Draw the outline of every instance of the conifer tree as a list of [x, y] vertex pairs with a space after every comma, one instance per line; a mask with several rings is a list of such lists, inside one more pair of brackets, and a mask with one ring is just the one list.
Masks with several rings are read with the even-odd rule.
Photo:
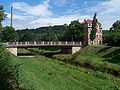
[[97, 17], [96, 19], [97, 13], [95, 13], [93, 18], [92, 25], [92, 29], [90, 35], [90, 40], [92, 41], [92, 45], [95, 38], [96, 38], [97, 26]]

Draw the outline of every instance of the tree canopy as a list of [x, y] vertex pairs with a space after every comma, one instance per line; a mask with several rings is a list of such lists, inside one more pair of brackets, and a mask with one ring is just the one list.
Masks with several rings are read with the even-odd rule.
[[2, 5], [0, 5], [0, 32], [2, 28], [2, 26], [1, 22], [6, 18], [6, 14], [4, 13], [4, 9]]
[[75, 21], [70, 21], [72, 22], [68, 25], [70, 26], [65, 26], [66, 30], [64, 36], [64, 38], [68, 41], [83, 41], [85, 38], [86, 30], [86, 26], [85, 25], [80, 23], [78, 20], [73, 20]]
[[112, 26], [109, 31], [105, 36], [105, 41], [107, 44], [108, 45], [116, 46], [120, 46], [120, 21], [119, 20], [115, 22]]
[[17, 32], [15, 31], [13, 27], [9, 26], [5, 26], [7, 27], [4, 27], [0, 34], [1, 38], [1, 41], [4, 42], [13, 41], [17, 41], [19, 37], [18, 36]]
[[[86, 31], [86, 27], [85, 25], [80, 23], [78, 20], [76, 20], [72, 21], [69, 25], [65, 24], [60, 26], [52, 26], [48, 28], [49, 27], [44, 28], [46, 27], [42, 27], [41, 30], [36, 29], [31, 31], [30, 29], [26, 29], [22, 31], [22, 30], [17, 31], [19, 35], [19, 41], [24, 41], [22, 40], [28, 41], [32, 41], [34, 40], [39, 41], [43, 40], [44, 41], [59, 41], [57, 40], [62, 41], [83, 41], [85, 39], [86, 33], [87, 29]], [[38, 32], [38, 33], [35, 32], [39, 31]]]
[[56, 34], [53, 30], [50, 29], [52, 28], [49, 28], [47, 33], [45, 37], [47, 41], [58, 41], [58, 38]]

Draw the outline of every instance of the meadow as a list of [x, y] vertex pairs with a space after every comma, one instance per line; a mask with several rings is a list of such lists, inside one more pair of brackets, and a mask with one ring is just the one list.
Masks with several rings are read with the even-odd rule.
[[17, 57], [13, 56], [14, 60], [13, 60], [15, 64], [20, 64], [19, 71], [19, 81], [21, 90], [119, 90], [120, 88], [120, 79], [113, 76], [111, 76], [111, 75], [96, 71], [96, 72], [82, 68], [70, 65], [60, 61], [53, 59], [47, 58], [43, 56], [27, 57]]

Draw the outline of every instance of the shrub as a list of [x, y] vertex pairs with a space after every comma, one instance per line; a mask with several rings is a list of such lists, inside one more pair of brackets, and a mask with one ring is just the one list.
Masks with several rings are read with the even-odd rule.
[[59, 60], [59, 61], [63, 61], [67, 63], [72, 61], [72, 55], [58, 54], [60, 55], [54, 55], [53, 58]]
[[11, 90], [15, 88], [17, 85], [18, 87], [18, 65], [14, 65], [11, 60], [12, 60], [12, 58], [9, 52], [1, 45], [0, 46], [0, 90]]

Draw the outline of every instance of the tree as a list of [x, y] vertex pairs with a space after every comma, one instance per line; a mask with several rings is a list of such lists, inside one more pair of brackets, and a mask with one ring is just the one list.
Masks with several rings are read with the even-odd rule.
[[19, 65], [15, 65], [13, 64], [11, 55], [1, 44], [0, 47], [0, 90], [14, 90], [16, 89], [14, 88], [19, 86], [18, 80], [19, 76], [18, 73], [18, 69]]
[[19, 34], [20, 38], [19, 41], [34, 41], [36, 36], [34, 33], [30, 32], [25, 32], [24, 34], [20, 35]]
[[108, 44], [106, 45], [116, 46], [120, 46], [120, 21], [119, 20], [115, 22], [112, 26], [109, 31], [105, 36], [105, 42]]
[[6, 18], [6, 14], [4, 12], [3, 6], [0, 5], [0, 31], [2, 31], [2, 23], [1, 22]]
[[[66, 24], [64, 24], [63, 27], [57, 35], [58, 36], [58, 40], [61, 41], [65, 41], [70, 37], [66, 37], [66, 35], [69, 30], [69, 26]], [[67, 34], [67, 36], [68, 36], [68, 35]]]
[[[15, 90], [16, 85], [17, 87], [19, 86], [18, 79], [19, 74], [18, 73], [18, 66], [20, 65], [15, 65], [13, 64], [11, 55], [1, 44], [0, 47], [0, 90]], [[2, 23], [1, 22], [5, 19], [6, 15], [5, 13], [4, 15], [4, 11], [3, 6], [0, 5], [0, 37], [1, 37], [0, 39], [4, 40], [5, 42], [12, 39], [12, 40], [16, 38], [12, 38], [15, 36], [14, 29], [12, 27], [8, 27], [8, 26], [3, 28], [2, 25]]]
[[97, 13], [95, 13], [93, 18], [92, 25], [92, 29], [90, 35], [90, 40], [93, 42], [96, 37], [97, 27], [97, 18], [96, 20]]
[[44, 41], [45, 39], [46, 34], [44, 33], [40, 33], [42, 34], [35, 34], [35, 41]]
[[86, 32], [86, 26], [85, 25], [80, 23], [78, 20], [73, 20], [75, 21], [71, 21], [71, 23], [70, 23], [68, 28], [65, 33], [66, 40], [71, 41], [84, 41]]
[[18, 35], [16, 31], [15, 31], [13, 27], [9, 26], [5, 26], [7, 27], [4, 27], [0, 35], [1, 37], [2, 42], [16, 41], [18, 41]]
[[52, 28], [49, 28], [47, 33], [46, 36], [46, 40], [49, 41], [58, 41], [58, 38], [56, 34], [53, 30], [50, 29]]

